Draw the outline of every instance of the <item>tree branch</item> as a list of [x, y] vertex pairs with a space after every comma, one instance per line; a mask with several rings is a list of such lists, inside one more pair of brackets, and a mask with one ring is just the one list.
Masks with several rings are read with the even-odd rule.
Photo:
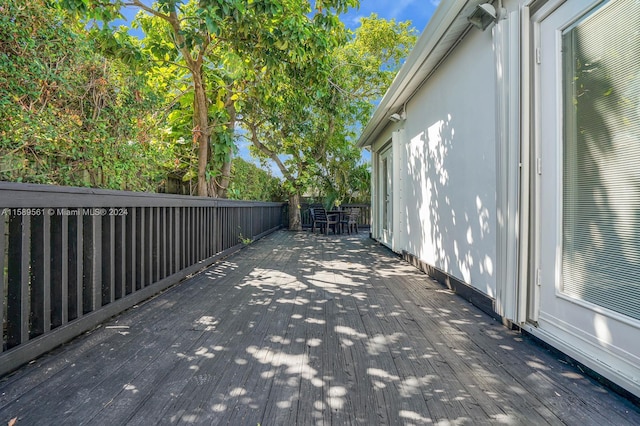
[[293, 183], [295, 182], [295, 178], [289, 171], [274, 151], [270, 150], [270, 149], [260, 142], [257, 132], [256, 126], [251, 124], [247, 124], [250, 128], [251, 134], [251, 141], [255, 147], [259, 150], [265, 155], [273, 160], [276, 164], [284, 176], [289, 182]]
[[170, 22], [171, 19], [169, 15], [166, 15], [146, 5], [139, 0], [133, 0], [130, 2], [126, 2], [122, 4], [125, 6], [132, 6], [137, 7], [149, 13], [154, 16], [158, 17], [167, 21]]

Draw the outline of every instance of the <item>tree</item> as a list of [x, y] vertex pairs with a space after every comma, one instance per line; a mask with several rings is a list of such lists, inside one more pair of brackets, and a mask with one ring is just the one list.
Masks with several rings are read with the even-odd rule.
[[[140, 0], [59, 0], [60, 5], [81, 15], [107, 22], [118, 16], [120, 8], [124, 6], [136, 7], [165, 22], [170, 30], [170, 37], [165, 40], [175, 53], [167, 59], [187, 69], [193, 96], [193, 118], [192, 137], [198, 144], [197, 159], [198, 195], [220, 196], [225, 194], [229, 177], [233, 139], [230, 135], [234, 128], [238, 110], [242, 103], [241, 95], [246, 85], [251, 83], [254, 72], [280, 64], [293, 64], [322, 61], [328, 47], [334, 45], [335, 29], [339, 22], [336, 15], [358, 5], [358, 0], [315, 0], [313, 17], [309, 18], [313, 8], [308, 0], [204, 0], [186, 2], [182, 0], [160, 0], [151, 7]], [[229, 84], [221, 84], [224, 78], [207, 81], [207, 69], [218, 69], [228, 58], [240, 58], [246, 65], [243, 82], [229, 91]], [[210, 140], [213, 134], [218, 136], [217, 140]]]
[[265, 76], [253, 94], [254, 101], [248, 102], [243, 114], [242, 124], [247, 130], [255, 155], [272, 160], [280, 169], [285, 179], [285, 188], [289, 194], [290, 229], [301, 230], [299, 205], [302, 193], [313, 184], [336, 191], [336, 196], [342, 198], [347, 184], [352, 178], [337, 179], [345, 168], [358, 169], [358, 154], [354, 147], [355, 129], [369, 118], [375, 101], [381, 97], [416, 40], [415, 31], [410, 29], [410, 24], [383, 20], [373, 15], [362, 20], [361, 25], [348, 43], [335, 45], [326, 61], [309, 72], [286, 73]]
[[154, 93], [147, 87], [145, 77], [122, 61], [96, 53], [96, 46], [83, 27], [73, 28], [66, 15], [50, 8], [44, 0], [22, 1], [8, 0], [0, 8], [0, 178], [5, 180], [137, 190], [155, 190], [160, 165], [172, 155], [170, 149], [152, 140], [146, 133], [145, 118], [154, 106]]

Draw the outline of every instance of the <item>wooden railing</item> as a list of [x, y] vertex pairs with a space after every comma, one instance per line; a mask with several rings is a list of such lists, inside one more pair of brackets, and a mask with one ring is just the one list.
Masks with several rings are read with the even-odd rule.
[[248, 243], [282, 227], [284, 203], [244, 202], [185, 196], [111, 191], [0, 182], [0, 320], [2, 327], [0, 358], [0, 374], [4, 374], [159, 292]]

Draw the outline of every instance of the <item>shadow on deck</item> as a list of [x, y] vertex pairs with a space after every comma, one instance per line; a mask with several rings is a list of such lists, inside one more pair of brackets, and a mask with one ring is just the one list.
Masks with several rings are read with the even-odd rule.
[[0, 381], [0, 425], [17, 417], [17, 424], [229, 424], [233, 425], [396, 424], [550, 424], [610, 425], [640, 424], [640, 409], [500, 324], [364, 236], [325, 236], [279, 231], [201, 273], [34, 362]]

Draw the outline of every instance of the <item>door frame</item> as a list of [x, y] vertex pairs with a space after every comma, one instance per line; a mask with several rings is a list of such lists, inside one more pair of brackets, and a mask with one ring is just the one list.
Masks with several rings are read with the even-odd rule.
[[[620, 348], [598, 344], [588, 330], [560, 315], [562, 320], [554, 319], [556, 312], [563, 311], [562, 303], [570, 303], [592, 313], [592, 320], [596, 322], [613, 317], [576, 300], [569, 300], [558, 291], [558, 284], [560, 280], [558, 239], [562, 238], [561, 210], [563, 201], [561, 188], [543, 198], [543, 190], [561, 185], [562, 168], [558, 169], [558, 150], [562, 151], [563, 137], [560, 125], [548, 131], [555, 133], [558, 144], [554, 147], [543, 141], [543, 125], [550, 125], [543, 119], [542, 90], [549, 92], [552, 88], [542, 86], [542, 62], [549, 60], [562, 61], [561, 52], [557, 45], [558, 40], [554, 40], [552, 45], [542, 45], [541, 28], [546, 19], [551, 17], [559, 8], [574, 0], [547, 0], [530, 15], [525, 6], [524, 26], [530, 26], [526, 33], [530, 40], [523, 40], [523, 55], [529, 62], [530, 81], [522, 93], [528, 92], [532, 109], [523, 121], [529, 126], [528, 133], [523, 133], [523, 172], [523, 189], [521, 202], [522, 212], [528, 212], [522, 219], [529, 241], [521, 246], [523, 252], [528, 251], [528, 258], [520, 256], [521, 265], [527, 265], [527, 272], [521, 272], [520, 283], [526, 282], [527, 301], [526, 318], [523, 328], [603, 376], [635, 394], [640, 395], [640, 384], [633, 378], [638, 370], [631, 358], [623, 353]], [[571, 16], [568, 8], [567, 26], [607, 0], [591, 0], [587, 2], [577, 4], [580, 8], [575, 17]], [[544, 79], [549, 80], [547, 84], [556, 85], [562, 82], [562, 70], [557, 69], [547, 69]], [[542, 212], [543, 201], [548, 205], [552, 205], [554, 196], [556, 208], [553, 212]], [[556, 221], [544, 220], [543, 213], [556, 215]], [[562, 91], [560, 87], [556, 92], [556, 102], [562, 102]], [[550, 255], [549, 243], [555, 240], [556, 251]], [[557, 298], [552, 302], [548, 300], [548, 291], [553, 291]], [[529, 100], [523, 96], [523, 106]], [[541, 288], [553, 284], [553, 289]], [[551, 266], [550, 261], [552, 255], [555, 260]]]
[[383, 145], [378, 154], [378, 192], [377, 197], [378, 201], [377, 212], [377, 237], [381, 243], [391, 248], [393, 239], [393, 153], [392, 140], [389, 141]]

